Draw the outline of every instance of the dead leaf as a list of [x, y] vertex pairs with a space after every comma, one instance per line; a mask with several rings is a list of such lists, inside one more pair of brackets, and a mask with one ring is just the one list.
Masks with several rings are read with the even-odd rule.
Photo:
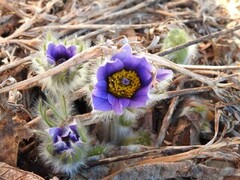
[[204, 179], [222, 179], [225, 177], [233, 176], [238, 176], [239, 171], [238, 169], [230, 168], [225, 168], [221, 169], [209, 167], [201, 164], [197, 164], [192, 161], [184, 161], [182, 162], [168, 163], [162, 162], [151, 164], [140, 165], [132, 167], [129, 167], [111, 175], [104, 178], [104, 180], [111, 179], [129, 179], [130, 176], [132, 180], [133, 179], [139, 179], [140, 176], [141, 178], [142, 179], [166, 179], [177, 178]]
[[0, 137], [1, 141], [0, 146], [1, 151], [0, 156], [0, 161], [2, 161], [10, 165], [15, 166], [17, 165], [18, 147], [19, 143], [22, 139], [31, 137], [32, 135], [29, 130], [25, 128], [25, 122], [17, 122], [19, 121], [13, 119], [6, 113], [0, 122]]
[[15, 167], [13, 167], [5, 163], [1, 162], [0, 163], [0, 174], [1, 180], [44, 180], [44, 179], [37, 175], [30, 172], [24, 171], [19, 169]]

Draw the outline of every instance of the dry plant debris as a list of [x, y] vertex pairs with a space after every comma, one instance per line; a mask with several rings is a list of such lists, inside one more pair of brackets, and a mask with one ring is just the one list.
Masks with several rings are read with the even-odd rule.
[[[144, 56], [152, 66], [159, 68], [169, 68], [175, 73], [169, 87], [153, 99], [158, 102], [150, 105], [131, 127], [131, 132], [141, 132], [141, 138], [124, 140], [120, 146], [113, 143], [105, 146], [104, 152], [97, 155], [86, 158], [84, 165], [77, 172], [74, 179], [176, 179], [180, 178], [211, 179], [240, 179], [240, 173], [240, 75], [240, 3], [236, 0], [143, 0], [114, 1], [99, 0], [95, 1], [75, 0], [0, 0], [0, 135], [2, 152], [0, 156], [0, 179], [62, 179], [70, 177], [63, 173], [56, 173], [39, 158], [39, 147], [41, 140], [32, 133], [42, 128], [42, 118], [37, 111], [37, 104], [40, 98], [47, 99], [47, 85], [43, 84], [43, 80], [53, 77], [76, 67], [83, 67], [90, 68], [117, 52], [124, 44], [129, 43], [136, 54]], [[75, 110], [67, 119], [68, 123], [77, 122], [88, 129], [88, 133], [91, 137], [91, 145], [95, 146], [102, 145], [106, 139], [105, 135], [107, 131], [104, 127], [104, 123], [112, 118], [100, 118], [95, 116], [86, 89], [82, 87], [66, 93], [67, 101], [72, 102]], [[55, 39], [62, 40], [66, 38], [86, 43], [86, 48], [72, 56], [66, 61], [39, 74], [35, 72], [32, 62], [51, 30]], [[185, 30], [191, 38], [186, 42], [178, 44], [174, 47], [165, 50], [161, 50], [168, 32], [177, 27]], [[190, 47], [196, 47], [189, 64], [176, 64], [170, 60], [171, 54]], [[57, 114], [51, 106], [47, 106], [45, 116], [52, 118]], [[92, 72], [85, 72], [85, 80], [90, 81], [89, 86], [93, 91], [93, 86], [90, 75], [96, 73], [96, 69]], [[154, 88], [159, 87], [153, 83]]]

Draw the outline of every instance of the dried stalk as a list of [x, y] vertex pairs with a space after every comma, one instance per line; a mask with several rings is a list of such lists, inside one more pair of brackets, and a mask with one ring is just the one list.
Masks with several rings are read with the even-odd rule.
[[127, 9], [117, 11], [117, 12], [110, 14], [109, 14], [106, 16], [101, 17], [96, 19], [97, 20], [89, 21], [93, 23], [102, 21], [106, 20], [113, 19], [117, 18], [121, 16], [126, 16], [126, 15], [134, 12], [138, 10], [148, 6], [153, 3], [157, 1], [158, 0], [147, 0], [134, 6]]
[[179, 64], [179, 66], [190, 70], [215, 70], [217, 71], [221, 70], [219, 71], [230, 70], [240, 70], [240, 63], [239, 65], [225, 66], [214, 66], [198, 65], [185, 65]]
[[240, 143], [240, 139], [238, 138], [233, 138], [233, 139], [215, 144], [214, 144], [207, 146], [203, 146], [196, 149], [190, 150], [186, 152], [172, 155], [159, 157], [155, 158], [155, 156], [149, 157], [149, 158], [139, 162], [138, 164], [130, 166], [128, 166], [125, 168], [119, 170], [104, 178], [105, 179], [111, 179], [122, 172], [128, 168], [128, 170], [138, 166], [154, 164], [168, 162], [177, 162], [205, 156], [203, 155], [205, 154], [206, 156], [206, 152], [210, 152], [218, 150], [221, 148], [228, 146], [228, 147], [232, 145], [239, 145]]
[[158, 149], [160, 148], [151, 148], [148, 150], [142, 152], [132, 153], [130, 154], [113, 157], [105, 158], [106, 159], [101, 159], [96, 161], [90, 162], [87, 163], [88, 166], [91, 167], [104, 164], [107, 164], [119, 161], [126, 160], [130, 159], [135, 158], [143, 157], [151, 155], [168, 154], [174, 154], [178, 152], [183, 152], [191, 150], [198, 148], [203, 147], [202, 145], [194, 145], [192, 146], [169, 146], [165, 147]]
[[36, 31], [48, 29], [53, 30], [65, 29], [69, 30], [82, 29], [87, 29], [92, 30], [90, 29], [97, 30], [103, 28], [121, 29], [126, 29], [130, 28], [137, 29], [148, 28], [160, 25], [162, 23], [158, 23], [140, 24], [105, 24], [93, 24], [81, 23], [83, 24], [71, 25], [67, 24], [61, 25], [54, 25], [50, 26], [36, 27], [31, 29], [31, 30]]
[[22, 64], [30, 61], [31, 59], [30, 55], [29, 57], [28, 55], [27, 57], [22, 59], [16, 60], [11, 63], [0, 67], [0, 74], [5, 72], [6, 71], [7, 71], [18, 66]]
[[179, 66], [171, 61], [162, 57], [156, 56], [158, 55], [150, 54], [145, 54], [146, 58], [154, 63], [159, 64], [157, 65], [165, 66], [171, 69], [173, 69], [185, 75], [187, 75], [197, 80], [210, 86], [211, 87], [215, 87], [216, 85], [216, 84], [213, 79], [211, 79], [207, 77], [194, 73], [193, 72], [186, 69], [180, 66]]
[[[167, 112], [162, 121], [162, 125], [159, 131], [159, 132], [155, 145], [156, 147], [160, 147], [164, 139], [168, 128], [170, 123], [171, 118], [175, 110], [176, 105], [177, 106], [179, 98], [179, 96], [177, 96], [172, 99]], [[178, 85], [177, 90], [180, 90], [183, 84], [183, 81]]]
[[187, 152], [181, 153], [174, 155], [167, 156], [155, 158], [153, 159], [147, 159], [142, 161], [138, 163], [139, 165], [152, 163], [163, 162], [173, 162], [185, 160], [189, 159], [194, 158], [200, 155], [204, 152], [216, 150], [226, 146], [235, 145], [239, 145], [240, 143], [240, 139], [238, 138], [232, 138], [232, 139], [215, 144], [208, 145], [192, 150], [191, 150]]

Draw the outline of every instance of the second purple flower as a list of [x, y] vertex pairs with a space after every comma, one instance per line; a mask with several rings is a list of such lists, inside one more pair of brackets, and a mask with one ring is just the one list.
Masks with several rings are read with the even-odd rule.
[[64, 62], [73, 57], [76, 53], [76, 46], [71, 46], [67, 48], [62, 44], [56, 45], [52, 43], [49, 43], [48, 46], [46, 53], [48, 62], [53, 65], [58, 65]]

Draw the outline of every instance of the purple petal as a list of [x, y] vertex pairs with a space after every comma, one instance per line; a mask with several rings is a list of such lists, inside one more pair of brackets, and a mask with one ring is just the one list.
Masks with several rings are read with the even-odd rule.
[[105, 66], [106, 70], [106, 77], [107, 77], [113, 74], [114, 73], [119, 71], [123, 69], [124, 67], [124, 65], [122, 61], [120, 60], [114, 60], [116, 61], [111, 61], [107, 62]]
[[116, 114], [121, 115], [123, 112], [123, 105], [121, 104], [119, 99], [110, 94], [108, 96], [108, 100], [111, 105], [112, 105], [112, 109], [114, 110]]
[[62, 135], [63, 131], [62, 128], [55, 127], [47, 129], [48, 133], [52, 136], [54, 144], [55, 143], [57, 142], [57, 137]]
[[137, 67], [135, 66], [138, 66], [141, 61], [141, 58], [136, 57], [131, 55], [132, 56], [129, 56], [125, 57], [122, 61], [124, 65], [124, 69], [129, 70], [133, 70]]
[[105, 64], [104, 66], [100, 66], [97, 71], [97, 77], [98, 81], [106, 81], [107, 77], [106, 75], [106, 71]]
[[74, 56], [76, 54], [76, 50], [77, 50], [76, 46], [71, 46], [67, 48], [68, 59], [69, 58], [70, 58]]
[[78, 134], [77, 127], [77, 125], [76, 124], [73, 124], [68, 126], [70, 129], [72, 131], [76, 134]]
[[124, 107], [123, 108], [127, 107], [129, 105], [130, 101], [130, 99], [126, 98], [123, 98], [119, 99], [120, 104]]
[[110, 94], [106, 91], [105, 91], [98, 89], [94, 89], [92, 93], [93, 95], [100, 98], [107, 99], [108, 98], [108, 94]]
[[150, 83], [151, 85], [151, 83], [153, 79], [151, 73], [146, 70], [147, 69], [142, 69], [141, 71], [137, 71], [138, 77], [140, 78], [141, 86], [142, 87], [148, 86]]
[[61, 137], [68, 137], [71, 132], [71, 129], [69, 127], [66, 127], [62, 128], [63, 130]]
[[55, 60], [53, 56], [53, 52], [55, 47], [55, 44], [51, 43], [50, 44], [49, 42], [48, 47], [46, 51], [47, 61], [48, 59], [49, 64], [54, 65], [55, 64]]
[[51, 56], [47, 56], [47, 62], [48, 60], [49, 64], [54, 65], [56, 64], [55, 59]]
[[73, 55], [77, 54], [76, 53], [77, 47], [75, 46], [70, 46], [66, 49]]
[[157, 69], [157, 77], [156, 75], [157, 80], [161, 81], [167, 79], [171, 79], [173, 77], [173, 73], [172, 70], [164, 69]]
[[51, 42], [48, 46], [46, 53], [47, 59], [49, 63], [53, 65], [60, 64], [74, 56], [76, 53], [76, 46], [70, 46], [70, 47], [66, 49], [66, 47], [62, 44], [56, 45], [52, 43]]
[[59, 138], [57, 143], [54, 144], [55, 150], [58, 154], [59, 153], [65, 150], [69, 149], [69, 147], [65, 142], [60, 139], [62, 138], [57, 137]]
[[55, 59], [56, 60], [60, 58], [64, 58], [67, 59], [69, 58], [65, 56], [67, 56], [67, 50], [65, 46], [61, 44], [60, 44], [56, 46], [55, 47], [53, 52], [53, 56]]
[[53, 57], [51, 56], [53, 56], [53, 52], [55, 47], [55, 44], [51, 43], [50, 44], [49, 42], [48, 47], [46, 51], [46, 55], [49, 56]]
[[77, 134], [73, 133], [70, 133], [69, 136], [70, 140], [74, 142], [78, 141], [78, 137], [79, 138]]
[[95, 86], [94, 90], [93, 90], [92, 94], [98, 97], [100, 97], [104, 99], [107, 99], [108, 93], [107, 85], [106, 81], [99, 81]]
[[152, 72], [153, 68], [153, 66], [149, 63], [148, 62], [144, 57], [142, 58], [141, 58], [140, 62], [136, 68], [137, 71], [142, 71], [140, 70], [144, 69], [150, 73]]
[[100, 66], [97, 72], [97, 77], [98, 81], [102, 81], [100, 80], [106, 81], [108, 77], [109, 76], [115, 72], [117, 72], [124, 68], [123, 62], [119, 60], [115, 60], [117, 61], [108, 61], [102, 66]]
[[148, 99], [148, 97], [144, 96], [140, 97], [139, 95], [139, 98], [131, 99], [129, 106], [129, 107], [136, 108], [142, 107], [146, 106], [146, 102]]
[[129, 104], [129, 107], [135, 107], [133, 108], [143, 107], [145, 106], [148, 99], [149, 99], [148, 96], [148, 92], [150, 88], [150, 86], [149, 86], [142, 88], [137, 91], [134, 95], [134, 96], [131, 100]]
[[135, 93], [133, 98], [135, 98], [139, 96], [148, 96], [148, 93], [151, 87], [151, 85], [147, 86], [143, 88], [140, 89]]
[[124, 57], [131, 57], [132, 55], [132, 49], [130, 45], [128, 44], [124, 45], [121, 49], [121, 52], [117, 53], [112, 56], [111, 60], [116, 60], [117, 59], [122, 60], [126, 58]]
[[147, 59], [142, 59], [141, 63], [137, 66], [135, 70], [137, 73], [140, 79], [141, 83], [141, 87], [148, 86], [152, 81], [153, 80], [152, 76], [151, 72], [152, 74], [153, 67], [145, 60]]
[[77, 125], [75, 124], [71, 124], [73, 125], [69, 125], [68, 127], [70, 130], [69, 138], [74, 142], [78, 141], [79, 137], [79, 135], [77, 129]]
[[107, 111], [112, 110], [112, 106], [111, 105], [108, 101], [107, 99], [104, 99], [100, 97], [98, 97], [94, 95], [92, 95], [93, 107], [95, 110]]

